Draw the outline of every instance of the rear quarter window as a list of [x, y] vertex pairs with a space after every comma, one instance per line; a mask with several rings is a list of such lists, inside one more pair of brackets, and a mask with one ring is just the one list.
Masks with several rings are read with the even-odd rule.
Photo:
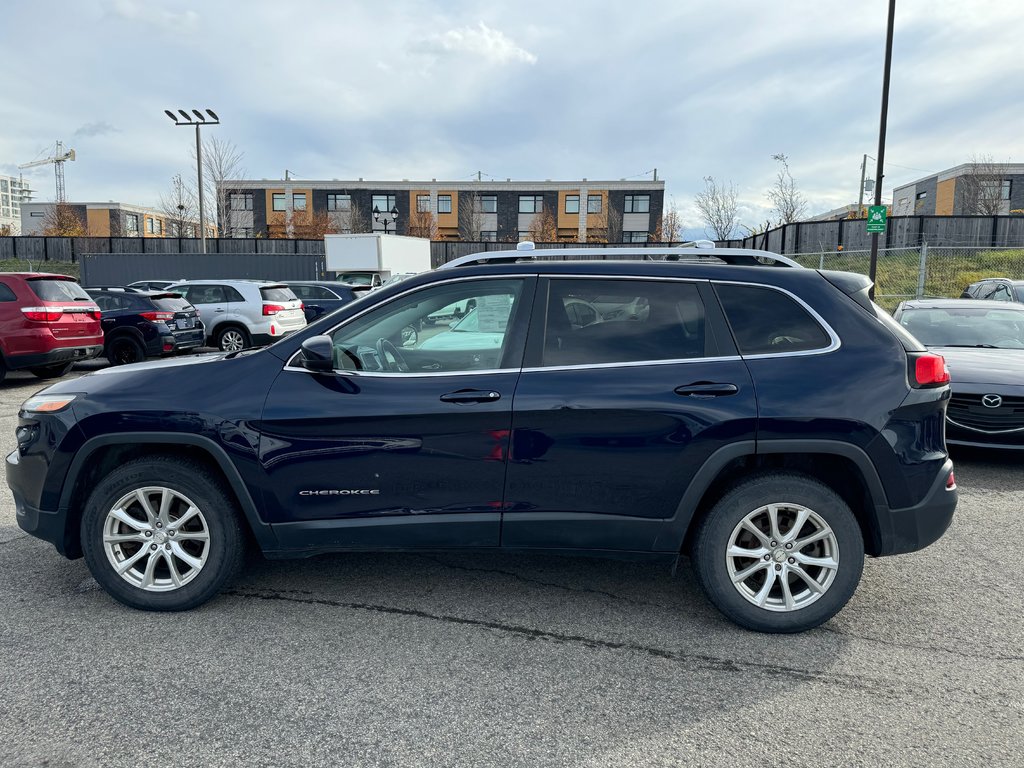
[[16, 301], [16, 296], [11, 288], [6, 283], [0, 282], [0, 302], [12, 301]]
[[724, 284], [718, 283], [715, 288], [721, 302], [740, 353], [745, 355], [786, 353], [827, 349], [832, 343], [829, 335], [817, 320], [802, 306], [790, 296], [778, 290], [762, 287]]
[[296, 301], [297, 297], [290, 287], [282, 286], [280, 287], [260, 287], [260, 293], [264, 301]]
[[32, 290], [40, 300], [53, 302], [74, 301], [87, 301], [91, 298], [80, 285], [72, 280], [67, 280], [41, 278], [37, 279], [31, 279], [27, 281]]

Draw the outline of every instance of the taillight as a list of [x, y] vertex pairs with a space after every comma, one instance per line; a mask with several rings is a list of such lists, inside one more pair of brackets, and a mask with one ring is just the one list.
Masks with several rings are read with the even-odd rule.
[[90, 318], [97, 320], [102, 320], [102, 311], [97, 307], [88, 310], [88, 314]]
[[154, 322], [168, 322], [174, 319], [174, 312], [145, 311], [140, 313], [140, 316], [149, 321]]
[[944, 359], [941, 355], [930, 353], [920, 353], [912, 356], [912, 385], [916, 387], [932, 387], [944, 385], [950, 383], [950, 375]]
[[946, 484], [946, 490], [956, 490], [957, 486], [956, 485], [955, 474], [951, 471], [947, 479]]
[[276, 315], [277, 313], [286, 309], [284, 306], [275, 304], [263, 304], [263, 310], [262, 314], [265, 316], [269, 316]]
[[63, 314], [63, 309], [60, 307], [25, 307], [21, 309], [27, 320], [39, 322], [56, 322], [60, 320]]

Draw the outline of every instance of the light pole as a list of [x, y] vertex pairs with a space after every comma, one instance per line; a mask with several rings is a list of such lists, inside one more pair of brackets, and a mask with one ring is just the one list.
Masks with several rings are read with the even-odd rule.
[[382, 219], [382, 214], [378, 207], [374, 205], [373, 214], [375, 220], [384, 224], [384, 234], [388, 234], [388, 226], [393, 223], [397, 231], [397, 221], [398, 213], [397, 206], [394, 206], [389, 213], [391, 216], [390, 221], [386, 216]]
[[205, 109], [206, 115], [194, 108], [192, 112], [196, 119], [183, 109], [179, 109], [177, 115], [171, 110], [165, 110], [165, 114], [178, 126], [194, 126], [196, 133], [196, 142], [198, 189], [199, 217], [199, 225], [201, 241], [201, 253], [206, 253], [206, 238], [204, 204], [202, 150], [200, 129], [202, 125], [220, 125], [219, 117], [210, 109]]
[[[862, 163], [860, 183], [860, 188], [857, 212], [857, 218], [861, 218], [863, 214], [863, 200], [865, 191], [874, 191], [873, 190], [874, 181], [866, 179], [866, 163], [869, 158], [873, 160], [876, 159], [870, 155], [864, 154]], [[872, 188], [868, 190], [865, 187], [866, 181], [871, 181], [872, 185]]]
[[[889, 94], [895, 8], [896, 0], [889, 0], [886, 46], [885, 53], [878, 148], [876, 169], [874, 206], [882, 206], [882, 188]], [[877, 272], [878, 244], [878, 233], [874, 231], [871, 235], [871, 245], [869, 271], [869, 277], [871, 281], [870, 296], [874, 298], [875, 285]]]

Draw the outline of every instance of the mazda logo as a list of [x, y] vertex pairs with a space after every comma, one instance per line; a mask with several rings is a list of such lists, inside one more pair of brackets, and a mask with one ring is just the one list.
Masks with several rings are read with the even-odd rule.
[[987, 394], [982, 397], [981, 401], [983, 405], [989, 408], [998, 408], [1002, 403], [1002, 397], [997, 394]]

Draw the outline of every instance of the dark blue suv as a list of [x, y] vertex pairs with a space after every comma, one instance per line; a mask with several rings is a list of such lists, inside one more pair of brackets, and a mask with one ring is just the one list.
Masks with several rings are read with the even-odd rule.
[[[842, 608], [859, 584], [864, 557], [920, 550], [943, 535], [958, 500], [943, 430], [949, 391], [946, 367], [870, 301], [864, 276], [804, 269], [782, 257], [758, 251], [654, 248], [491, 253], [462, 259], [368, 295], [269, 347], [112, 369], [51, 386], [24, 403], [7, 472], [20, 526], [71, 558], [84, 555], [95, 578], [112, 596], [133, 608], [184, 610], [209, 600], [237, 574], [247, 542], [274, 559], [359, 550], [493, 549], [651, 558], [671, 563], [688, 554], [707, 597], [731, 620], [758, 631], [793, 632], [820, 625]], [[431, 326], [421, 321], [447, 306], [475, 303], [459, 321]]]

